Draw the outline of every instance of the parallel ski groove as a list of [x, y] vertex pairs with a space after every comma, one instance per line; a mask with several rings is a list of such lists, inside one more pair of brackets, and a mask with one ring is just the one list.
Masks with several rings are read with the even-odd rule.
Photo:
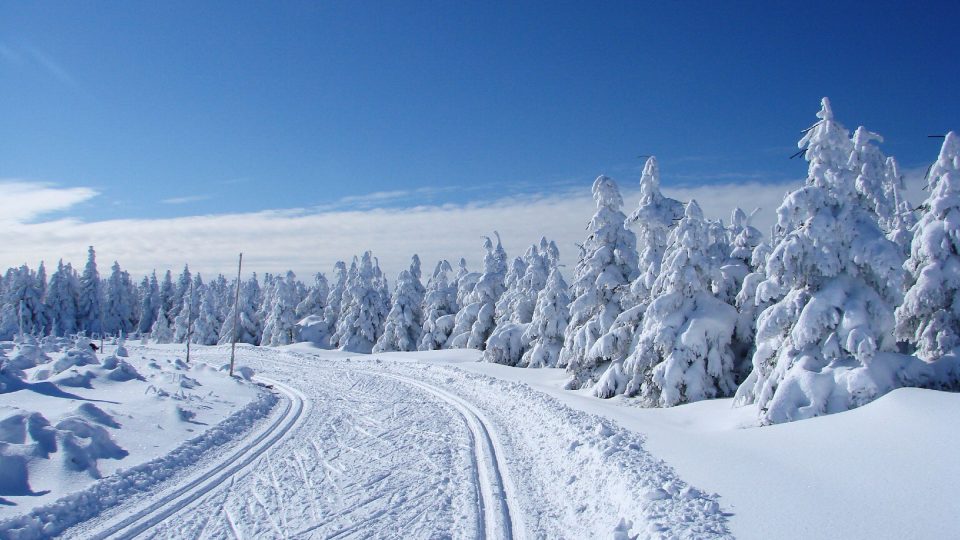
[[502, 453], [499, 442], [482, 413], [473, 405], [457, 396], [430, 384], [400, 375], [370, 371], [362, 371], [370, 375], [389, 378], [417, 387], [432, 394], [451, 405], [465, 420], [469, 430], [476, 468], [481, 521], [479, 529], [481, 537], [511, 539], [524, 537], [520, 511], [514, 508], [514, 487], [509, 477], [507, 467], [502, 458]]
[[284, 412], [271, 426], [231, 455], [224, 463], [231, 464], [225, 468], [213, 467], [187, 484], [159, 499], [146, 508], [128, 516], [118, 523], [90, 536], [91, 539], [101, 540], [108, 538], [132, 538], [142, 533], [216, 488], [250, 464], [282, 439], [298, 421], [304, 410], [304, 399], [298, 390], [271, 379], [257, 377], [262, 381], [281, 391], [288, 398]]

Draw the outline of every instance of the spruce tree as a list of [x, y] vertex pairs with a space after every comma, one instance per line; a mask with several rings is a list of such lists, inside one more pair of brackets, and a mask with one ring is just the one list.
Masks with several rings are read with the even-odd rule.
[[420, 261], [418, 256], [414, 254], [409, 270], [401, 271], [397, 279], [397, 286], [393, 296], [392, 305], [384, 324], [384, 331], [373, 348], [373, 352], [404, 351], [416, 351], [420, 340], [423, 327], [423, 317], [422, 306], [425, 290], [420, 280]]
[[77, 314], [79, 328], [90, 336], [102, 333], [103, 329], [101, 325], [103, 297], [100, 278], [97, 268], [94, 249], [91, 245], [88, 250], [88, 259], [80, 279], [80, 283]]
[[596, 380], [600, 366], [595, 355], [588, 354], [595, 342], [608, 331], [622, 311], [622, 296], [629, 293], [630, 284], [638, 275], [638, 260], [635, 234], [625, 227], [626, 216], [622, 213], [623, 200], [616, 183], [606, 176], [599, 176], [593, 184], [592, 191], [597, 210], [587, 227], [589, 234], [581, 247], [581, 253], [571, 288], [570, 320], [557, 367], [564, 367], [573, 375], [567, 387], [574, 389], [592, 385]]
[[835, 119], [828, 100], [824, 97], [818, 122], [808, 130], [799, 143], [809, 164], [806, 186], [789, 193], [778, 210], [772, 251], [767, 260], [765, 281], [758, 286], [758, 296], [773, 303], [758, 316], [753, 371], [737, 392], [736, 404], [757, 403], [762, 423], [777, 423], [815, 416], [859, 406], [879, 396], [891, 378], [890, 356], [878, 355], [895, 349], [893, 307], [901, 301], [904, 276], [899, 248], [884, 237], [869, 193], [860, 191], [856, 179], [861, 172], [850, 167], [854, 145], [847, 132]]
[[896, 310], [896, 333], [898, 338], [915, 346], [917, 355], [925, 360], [932, 361], [955, 350], [960, 344], [960, 137], [953, 131], [946, 135], [937, 160], [929, 169], [927, 189], [930, 195], [921, 206], [921, 217], [914, 230], [915, 234], [911, 246], [910, 256], [905, 265], [913, 283], [906, 293], [904, 303]]
[[646, 406], [672, 406], [682, 403], [730, 395], [735, 391], [734, 360], [731, 344], [737, 313], [733, 307], [715, 297], [710, 288], [719, 273], [716, 260], [709, 252], [711, 241], [709, 228], [696, 201], [687, 204], [684, 216], [670, 235], [660, 272], [651, 291], [652, 299], [644, 314], [641, 332], [636, 347], [623, 364], [621, 374], [618, 362], [611, 366], [597, 390], [598, 396], [605, 397], [622, 392], [630, 396], [638, 395]]
[[452, 330], [456, 312], [458, 311], [456, 301], [456, 285], [451, 283], [449, 275], [452, 271], [451, 265], [445, 260], [440, 260], [437, 265], [427, 285], [423, 305], [423, 330], [418, 350], [425, 351], [442, 349], [447, 341]]

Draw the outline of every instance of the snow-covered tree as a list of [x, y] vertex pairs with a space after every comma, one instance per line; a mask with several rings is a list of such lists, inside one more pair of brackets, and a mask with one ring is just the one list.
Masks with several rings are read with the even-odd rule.
[[214, 286], [210, 285], [205, 287], [201, 296], [201, 300], [197, 316], [194, 322], [194, 327], [191, 339], [192, 343], [203, 345], [215, 345], [218, 343], [219, 333], [223, 323], [220, 319], [217, 305], [218, 303], [216, 290]]
[[136, 301], [134, 288], [128, 273], [122, 270], [118, 262], [115, 262], [111, 269], [111, 274], [106, 283], [105, 300], [103, 318], [104, 332], [111, 335], [129, 334], [135, 327], [135, 311]]
[[540, 243], [530, 246], [521, 259], [517, 258], [506, 280], [507, 290], [496, 303], [496, 319], [497, 325], [488, 339], [486, 349], [483, 357], [485, 361], [518, 366], [529, 347], [527, 331], [532, 320], [539, 292], [543, 289], [554, 261], [549, 244], [545, 238], [541, 238]]
[[679, 201], [663, 196], [660, 190], [660, 174], [656, 158], [651, 156], [646, 161], [640, 182], [640, 200], [637, 208], [625, 219], [625, 225], [636, 231], [637, 245], [639, 255], [638, 268], [639, 272], [630, 284], [628, 290], [621, 289], [619, 297], [620, 312], [609, 327], [588, 349], [585, 356], [586, 363], [596, 365], [623, 360], [635, 346], [639, 326], [644, 312], [650, 300], [650, 291], [658, 275], [669, 232], [683, 215], [684, 207]]
[[731, 216], [731, 225], [727, 233], [731, 240], [728, 254], [719, 262], [720, 278], [713, 286], [714, 292], [719, 299], [733, 305], [742, 287], [745, 277], [752, 272], [751, 260], [753, 255], [753, 251], [762, 239], [762, 233], [750, 224], [750, 219], [742, 209], [735, 208]]
[[188, 286], [182, 297], [182, 305], [179, 310], [173, 321], [174, 342], [179, 343], [185, 343], [192, 335], [196, 319], [199, 313], [200, 301], [204, 286], [201, 276], [198, 274], [192, 278], [192, 286]]
[[50, 335], [59, 336], [68, 336], [77, 332], [77, 304], [79, 293], [79, 280], [70, 263], [65, 264], [60, 259], [57, 269], [51, 276], [45, 303], [47, 312], [50, 319]]
[[775, 292], [768, 293], [764, 290], [760, 290], [760, 285], [764, 283], [766, 278], [765, 270], [766, 262], [771, 250], [767, 244], [761, 241], [753, 250], [750, 260], [750, 267], [754, 270], [744, 277], [740, 290], [735, 299], [735, 306], [739, 312], [734, 337], [733, 347], [736, 358], [735, 374], [738, 385], [742, 383], [752, 370], [752, 358], [755, 351], [755, 344], [756, 324], [758, 315], [770, 305]]
[[272, 289], [271, 300], [272, 304], [263, 325], [263, 333], [260, 344], [271, 346], [286, 345], [295, 342], [297, 336], [293, 333], [297, 322], [296, 309], [298, 302], [295, 273], [288, 271], [285, 277], [276, 279]]
[[423, 305], [423, 327], [422, 334], [418, 349], [424, 351], [441, 349], [447, 341], [452, 330], [458, 308], [456, 301], [456, 285], [450, 283], [449, 274], [453, 270], [448, 261], [442, 259], [438, 263], [426, 288]]
[[855, 177], [854, 183], [856, 194], [859, 204], [876, 215], [879, 227], [885, 232], [890, 232], [893, 220], [898, 211], [894, 200], [891, 196], [895, 188], [889, 183], [896, 180], [888, 174], [886, 159], [875, 143], [882, 143], [884, 139], [880, 135], [872, 132], [861, 126], [855, 130], [851, 143], [853, 147], [850, 153], [847, 165]]
[[466, 304], [468, 295], [471, 294], [481, 274], [478, 272], [470, 272], [467, 267], [467, 264], [464, 258], [460, 258], [454, 282], [457, 289], [456, 303], [462, 309]]
[[372, 254], [368, 251], [364, 253], [359, 263], [352, 266], [339, 321], [333, 341], [340, 350], [365, 353], [369, 353], [382, 333], [384, 321], [388, 312], [387, 303], [381, 294], [375, 271]]
[[160, 286], [160, 297], [161, 303], [158, 308], [158, 312], [163, 311], [161, 312], [169, 314], [175, 312], [176, 296], [176, 290], [172, 278], [172, 274], [170, 270], [167, 270]]
[[905, 196], [906, 187], [897, 162], [894, 157], [888, 157], [885, 162], [885, 174], [886, 180], [885, 185], [889, 191], [887, 197], [894, 202], [895, 212], [884, 228], [887, 233], [887, 238], [899, 246], [905, 258], [909, 258], [911, 253], [911, 244], [914, 237], [914, 229], [917, 223], [917, 217], [912, 206]]
[[660, 268], [669, 232], [684, 215], [684, 206], [680, 201], [666, 197], [660, 192], [660, 174], [656, 158], [652, 156], [646, 160], [640, 183], [640, 200], [637, 208], [626, 220], [626, 225], [636, 231], [636, 242], [639, 255], [639, 275], [631, 286], [631, 296], [635, 299], [634, 304], [645, 304], [649, 302], [649, 295], [655, 281], [660, 272]]
[[622, 213], [623, 200], [615, 181], [605, 176], [599, 176], [593, 184], [592, 190], [597, 209], [588, 226], [589, 235], [581, 247], [581, 257], [576, 267], [574, 280], [571, 288], [570, 321], [557, 367], [565, 367], [573, 376], [568, 388], [580, 388], [595, 383], [599, 366], [596, 356], [588, 354], [596, 341], [607, 332], [622, 311], [621, 297], [629, 292], [630, 284], [638, 275], [638, 259], [635, 234], [625, 227], [626, 216]]
[[3, 303], [0, 309], [0, 338], [10, 340], [22, 330], [24, 334], [38, 334], [46, 330], [48, 323], [45, 306], [41, 295], [42, 289], [38, 282], [38, 276], [27, 265], [23, 265], [18, 268], [12, 268], [7, 271], [4, 280], [2, 299]]
[[333, 274], [334, 280], [327, 297], [326, 304], [323, 315], [325, 321], [326, 331], [330, 336], [324, 345], [336, 347], [336, 343], [332, 341], [333, 339], [341, 313], [344, 296], [346, 292], [349, 275], [345, 262], [341, 261], [337, 261], [334, 267]]
[[779, 208], [773, 248], [767, 260], [765, 281], [758, 286], [758, 299], [773, 303], [758, 316], [753, 371], [737, 392], [736, 404], [757, 403], [762, 423], [777, 423], [820, 415], [862, 405], [890, 388], [888, 381], [897, 379], [894, 355], [880, 354], [895, 349], [893, 307], [900, 302], [904, 278], [898, 246], [886, 239], [878, 224], [878, 216], [856, 184], [857, 173], [849, 165], [853, 145], [846, 130], [835, 120], [828, 100], [824, 98], [818, 120], [798, 143], [809, 163], [807, 185], [790, 193]]
[[140, 316], [138, 324], [138, 330], [142, 333], [149, 333], [151, 328], [156, 320], [157, 314], [162, 308], [162, 301], [160, 289], [155, 270], [149, 278], [143, 278], [146, 282], [142, 292], [140, 312]]
[[956, 349], [960, 344], [960, 137], [953, 131], [946, 135], [938, 158], [928, 172], [928, 198], [921, 206], [921, 218], [916, 226], [909, 259], [904, 266], [912, 277], [913, 284], [906, 293], [904, 303], [896, 310], [896, 333], [898, 338], [914, 345], [918, 356], [926, 360], [934, 360]]
[[652, 299], [643, 316], [642, 328], [636, 347], [622, 364], [615, 361], [597, 386], [596, 392], [601, 398], [621, 393], [631, 396], [639, 395], [646, 406], [672, 406], [682, 403], [730, 395], [735, 390], [734, 361], [731, 342], [738, 313], [733, 307], [715, 297], [709, 289], [719, 273], [715, 260], [709, 253], [711, 240], [708, 226], [695, 200], [687, 204], [684, 216], [670, 235], [660, 272], [651, 291]]
[[150, 333], [150, 337], [154, 343], [162, 344], [174, 342], [174, 330], [170, 320], [170, 314], [161, 310], [158, 313], [153, 325], [151, 326]]
[[558, 268], [554, 266], [549, 275], [544, 289], [539, 292], [531, 323], [527, 327], [524, 338], [529, 348], [523, 355], [520, 365], [535, 368], [556, 366], [563, 343], [569, 317], [569, 303], [568, 288]]
[[188, 265], [185, 265], [183, 270], [179, 276], [176, 283], [171, 300], [171, 312], [174, 316], [179, 315], [180, 309], [183, 307], [184, 303], [183, 299], [189, 292], [193, 278]]
[[[261, 291], [255, 273], [250, 279], [242, 283], [236, 306], [231, 306], [224, 318], [219, 335], [218, 344], [231, 344], [235, 336], [238, 343], [245, 343], [253, 345], [259, 344], [262, 333], [260, 322], [257, 317], [257, 302]], [[236, 314], [235, 310], [239, 310], [239, 318]], [[237, 322], [237, 332], [233, 331]]]
[[101, 282], [97, 268], [94, 249], [91, 245], [88, 249], [88, 259], [80, 279], [77, 316], [80, 329], [90, 335], [103, 332], [101, 321], [103, 316], [102, 309], [103, 296], [101, 286]]
[[474, 285], [471, 291], [464, 299], [465, 304], [458, 313], [448, 346], [456, 348], [470, 348], [483, 350], [489, 337], [495, 326], [495, 304], [505, 290], [504, 282], [507, 271], [507, 256], [496, 232], [497, 242], [495, 246], [489, 237], [485, 237], [484, 246], [487, 253], [484, 258], [484, 271]]
[[420, 280], [420, 258], [415, 254], [412, 259], [410, 269], [401, 271], [398, 277], [391, 308], [384, 323], [384, 331], [373, 348], [373, 352], [404, 351], [416, 351], [419, 343], [423, 326], [423, 317], [422, 306], [425, 290]]
[[314, 277], [314, 283], [309, 289], [305, 297], [296, 307], [296, 315], [299, 320], [310, 315], [319, 315], [323, 313], [326, 307], [327, 301], [330, 291], [328, 282], [324, 274], [320, 273], [316, 273]]

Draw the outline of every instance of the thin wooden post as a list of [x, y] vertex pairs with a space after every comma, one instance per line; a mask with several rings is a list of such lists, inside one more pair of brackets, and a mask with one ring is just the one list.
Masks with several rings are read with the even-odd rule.
[[186, 340], [186, 362], [190, 363], [190, 345], [192, 334], [192, 308], [194, 293], [194, 281], [191, 280], [189, 292], [188, 305], [188, 326]]
[[234, 318], [234, 324], [231, 348], [230, 365], [229, 373], [232, 378], [233, 374], [235, 357], [235, 348], [238, 337], [239, 313], [239, 297], [241, 282], [242, 256], [242, 251], [239, 256], [237, 280], [235, 293]]
[[22, 339], [24, 336], [24, 324], [23, 320], [24, 314], [24, 307], [25, 303], [22, 298], [19, 303], [18, 314], [18, 322], [20, 338]]

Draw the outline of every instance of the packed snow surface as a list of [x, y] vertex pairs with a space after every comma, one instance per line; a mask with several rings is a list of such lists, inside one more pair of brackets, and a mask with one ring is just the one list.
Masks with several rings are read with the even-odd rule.
[[[269, 412], [277, 398], [252, 383], [232, 378], [213, 365], [202, 362], [184, 362], [181, 348], [145, 352], [137, 347], [118, 351], [128, 357], [116, 357], [118, 345], [107, 344], [106, 351], [95, 355], [86, 343], [45, 341], [42, 347], [28, 338], [5, 351], [21, 368], [0, 396], [0, 537], [6, 537], [21, 529], [28, 538], [36, 533], [52, 534], [109, 508], [117, 499], [142, 490], [201, 458], [206, 451], [238, 435], [245, 435], [253, 421]], [[35, 506], [46, 510], [27, 515]]]
[[[920, 389], [900, 389], [851, 412], [759, 428], [755, 409], [731, 407], [731, 399], [710, 400], [664, 409], [639, 408], [626, 398], [598, 399], [586, 390], [566, 391], [567, 372], [557, 369], [522, 369], [477, 361], [483, 353], [473, 350], [364, 354], [320, 350], [305, 343], [277, 348], [241, 346], [237, 357], [260, 377], [297, 390], [301, 406], [274, 438], [265, 438], [271, 423], [239, 422], [235, 413], [217, 426], [260, 445], [208, 446], [195, 460], [172, 460], [175, 443], [155, 453], [169, 474], [148, 492], [124, 498], [125, 472], [94, 483], [121, 487], [88, 495], [119, 500], [98, 505], [99, 516], [63, 533], [73, 537], [101, 537], [119, 522], [148, 538], [357, 538], [374, 536], [536, 538], [939, 538], [960, 526], [955, 510], [960, 463], [946, 458], [960, 441], [952, 427], [960, 416], [960, 395]], [[133, 425], [106, 405], [81, 403], [71, 408], [69, 418], [103, 428], [123, 450], [134, 448], [119, 435]], [[140, 356], [162, 367], [182, 346], [127, 344], [134, 363]], [[195, 347], [195, 365], [216, 364], [229, 350], [225, 347]], [[68, 514], [87, 499], [75, 498], [69, 504], [48, 505], [31, 516]], [[20, 437], [14, 413], [0, 419], [0, 435]], [[281, 414], [254, 393], [245, 408], [261, 405], [263, 416]], [[204, 481], [178, 499], [170, 495], [194, 477]], [[25, 504], [3, 510], [10, 516], [28, 510]], [[97, 459], [103, 475], [115, 458]], [[22, 421], [29, 438], [30, 415]], [[1, 527], [0, 537], [16, 537]]]

